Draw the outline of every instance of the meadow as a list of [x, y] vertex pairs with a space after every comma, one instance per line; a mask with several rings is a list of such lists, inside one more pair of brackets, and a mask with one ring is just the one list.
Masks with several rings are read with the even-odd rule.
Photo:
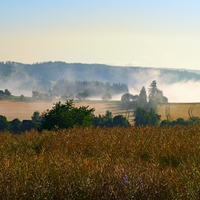
[[188, 126], [187, 128], [180, 126], [173, 127], [155, 127], [105, 128], [96, 128], [74, 129], [51, 131], [44, 131], [41, 133], [34, 131], [27, 132], [19, 135], [6, 133], [6, 132], [0, 134], [0, 199], [60, 199], [121, 199], [127, 200], [130, 199], [148, 200], [146, 199], [193, 199], [191, 200], [200, 199], [200, 126]]

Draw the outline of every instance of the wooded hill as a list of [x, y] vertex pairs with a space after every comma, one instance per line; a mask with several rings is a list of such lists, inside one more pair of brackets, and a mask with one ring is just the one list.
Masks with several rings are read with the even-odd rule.
[[0, 62], [0, 79], [1, 89], [7, 88], [12, 91], [28, 90], [31, 91], [35, 89], [50, 88], [58, 82], [63, 80], [68, 81], [98, 81], [106, 83], [120, 83], [127, 84], [129, 88], [138, 85], [140, 89], [146, 82], [148, 83], [153, 80], [161, 79], [163, 84], [170, 84], [182, 81], [200, 81], [200, 74], [193, 72], [181, 69], [182, 70], [166, 69], [160, 69], [144, 67], [127, 67], [113, 66], [98, 64], [64, 63], [66, 62], [49, 62], [30, 64], [25, 64], [13, 62]]

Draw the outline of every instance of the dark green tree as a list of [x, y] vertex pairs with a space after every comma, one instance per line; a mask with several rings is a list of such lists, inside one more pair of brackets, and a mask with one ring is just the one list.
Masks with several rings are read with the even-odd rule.
[[1, 115], [0, 116], [0, 130], [3, 131], [8, 130], [9, 132], [10, 128], [10, 123], [8, 122], [6, 117]]
[[114, 117], [113, 120], [113, 126], [128, 127], [130, 126], [130, 124], [128, 120], [126, 119], [127, 118], [122, 115], [118, 115]]
[[183, 126], [189, 125], [189, 121], [187, 120], [182, 119], [184, 118], [180, 118], [176, 119], [176, 120], [171, 122], [172, 127], [173, 126], [178, 125], [185, 125]]
[[75, 107], [73, 100], [67, 100], [63, 105], [61, 102], [55, 103], [51, 110], [48, 110], [43, 113], [43, 119], [41, 127], [41, 131], [43, 129], [53, 130], [51, 129], [61, 129], [77, 127], [82, 127], [91, 126], [93, 122], [93, 116], [94, 108], [90, 109], [89, 110], [89, 106], [87, 106]]
[[148, 111], [140, 107], [138, 107], [134, 112], [134, 122], [135, 126], [144, 126], [148, 125], [153, 126], [159, 125], [160, 120], [161, 116], [157, 114], [156, 114], [155, 110], [151, 109]]
[[113, 117], [112, 112], [108, 111], [106, 111], [105, 115], [99, 115], [98, 117], [94, 117], [93, 120], [93, 124], [96, 128], [98, 126], [101, 127], [112, 127], [113, 125]]
[[17, 117], [15, 120], [14, 118], [11, 122], [10, 120], [10, 126], [11, 132], [15, 133], [19, 133], [22, 132], [22, 123]]

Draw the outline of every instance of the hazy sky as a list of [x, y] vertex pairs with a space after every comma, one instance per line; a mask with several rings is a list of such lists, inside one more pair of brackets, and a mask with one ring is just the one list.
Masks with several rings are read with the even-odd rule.
[[160, 67], [200, 69], [200, 0], [96, 0], [0, 0], [0, 61], [13, 61], [27, 63], [31, 63], [47, 61], [56, 61], [111, 64], [111, 65]]

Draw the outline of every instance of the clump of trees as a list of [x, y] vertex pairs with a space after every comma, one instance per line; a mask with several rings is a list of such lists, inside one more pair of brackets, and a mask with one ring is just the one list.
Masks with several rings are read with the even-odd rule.
[[6, 117], [2, 115], [0, 115], [0, 131], [7, 131], [18, 134], [19, 133], [27, 131], [33, 129], [38, 129], [41, 125], [41, 115], [40, 118], [40, 119], [35, 118], [35, 116], [40, 115], [39, 112], [35, 111], [32, 117], [32, 120], [25, 120], [21, 121], [17, 118], [14, 119], [10, 121], [8, 121]]
[[117, 115], [113, 117], [112, 112], [108, 111], [106, 111], [105, 115], [100, 115], [93, 118], [93, 124], [96, 128], [97, 126], [102, 127], [113, 127], [117, 126], [122, 127], [129, 127], [130, 125], [129, 121], [122, 115]]
[[133, 95], [129, 93], [126, 93], [122, 95], [121, 99], [121, 103], [124, 108], [128, 108], [127, 107], [135, 110], [136, 109], [139, 107], [144, 108], [142, 109], [148, 110], [152, 109], [156, 110], [158, 104], [165, 103], [169, 102], [168, 101], [167, 97], [164, 96], [162, 91], [159, 89], [158, 89], [156, 80], [153, 80], [148, 89], [148, 93], [149, 93], [147, 96], [146, 88], [143, 86], [139, 94], [140, 95]]
[[122, 95], [121, 100], [121, 104], [124, 109], [128, 110], [132, 109], [134, 112], [134, 120], [135, 126], [146, 125], [153, 125], [151, 126], [159, 125], [160, 121], [160, 117], [156, 112], [157, 105], [163, 103], [167, 103], [168, 101], [167, 97], [164, 96], [162, 91], [158, 89], [157, 84], [158, 83], [154, 80], [150, 85], [148, 89], [149, 95], [147, 96], [146, 88], [143, 86], [139, 94], [140, 95], [133, 95], [129, 93], [126, 93]]
[[11, 96], [11, 92], [7, 89], [3, 90], [5, 91], [1, 90], [0, 91], [0, 100], [3, 100], [10, 99], [12, 95]]
[[56, 103], [51, 110], [48, 110], [43, 113], [43, 120], [41, 125], [41, 129], [45, 129], [49, 130], [56, 129], [61, 129], [79, 127], [83, 127], [90, 126], [92, 125], [93, 115], [94, 110], [92, 107], [91, 109], [87, 106], [82, 106], [78, 108], [74, 106], [74, 104], [73, 100], [68, 100], [63, 104], [60, 102]]
[[184, 118], [179, 118], [175, 120], [170, 120], [172, 121], [168, 120], [163, 120], [160, 124], [160, 126], [172, 126], [181, 125], [185, 126], [192, 125], [200, 125], [200, 117], [193, 117], [195, 116], [191, 117], [187, 120], [183, 119]]
[[124, 116], [120, 115], [113, 117], [112, 113], [110, 111], [106, 111], [106, 114], [104, 115], [95, 116], [94, 113], [95, 109], [94, 108], [90, 108], [87, 106], [75, 107], [74, 102], [73, 100], [68, 100], [63, 104], [60, 102], [56, 103], [51, 110], [48, 110], [43, 113], [43, 120], [42, 120], [40, 128], [41, 130], [46, 129], [50, 130], [55, 129], [61, 129], [79, 127], [86, 127], [91, 126], [98, 127], [96, 126], [102, 127], [106, 127], [121, 126], [126, 127], [130, 126], [129, 122], [128, 121]]
[[137, 126], [144, 126], [148, 125], [153, 126], [158, 126], [160, 123], [161, 116], [156, 113], [154, 109], [150, 108], [150, 110], [146, 110], [140, 107], [138, 107], [134, 112], [134, 117], [135, 115], [134, 121], [134, 125]]

